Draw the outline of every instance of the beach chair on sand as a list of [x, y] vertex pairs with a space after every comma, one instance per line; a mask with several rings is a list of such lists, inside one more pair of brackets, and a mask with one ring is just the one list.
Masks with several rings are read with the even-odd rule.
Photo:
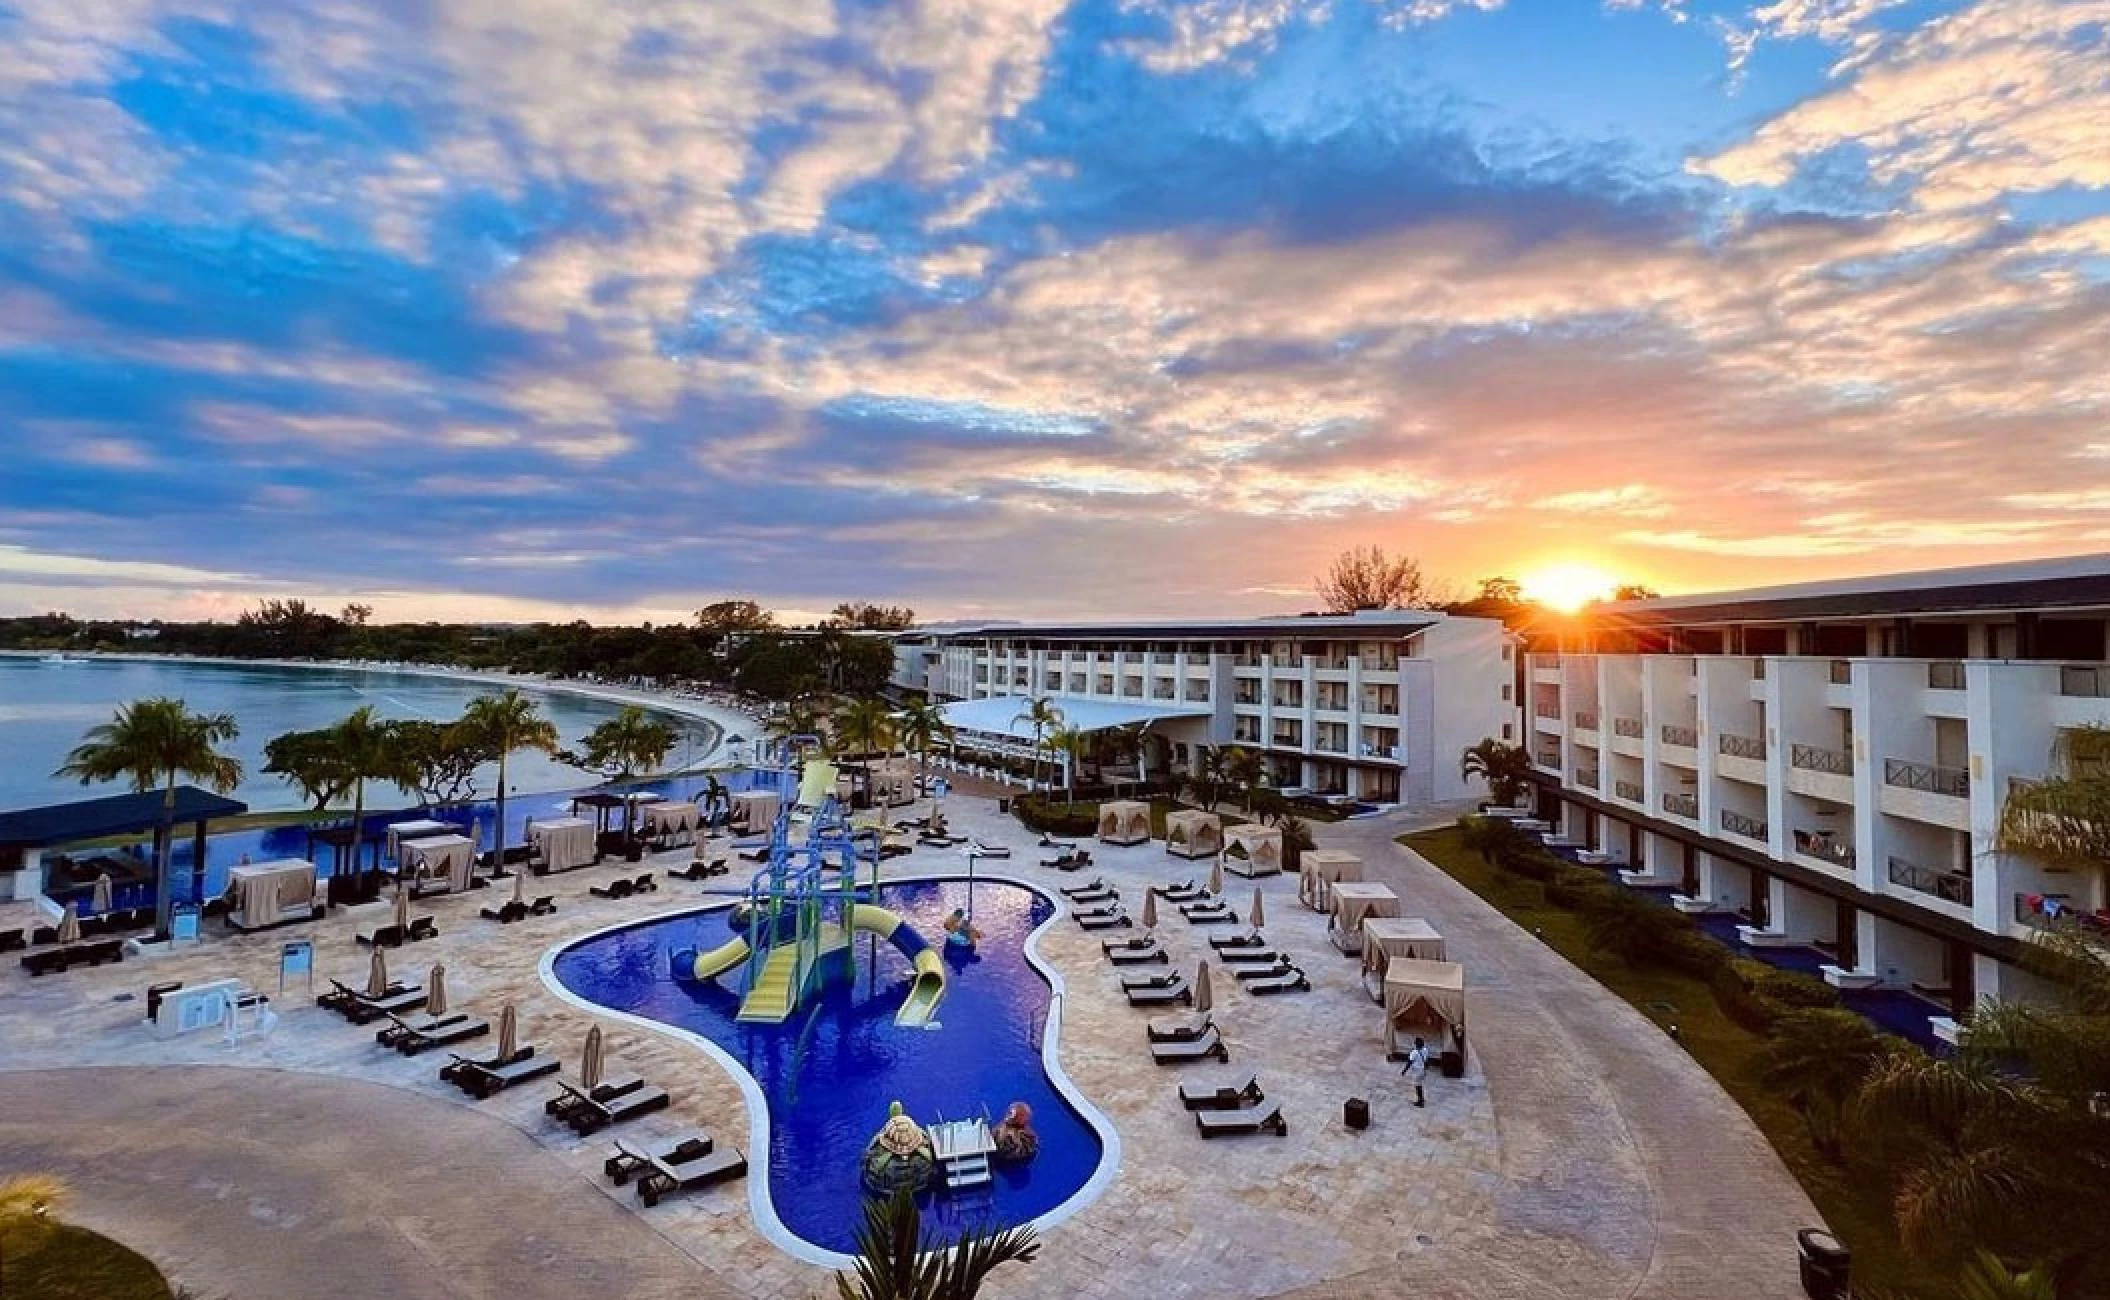
[[602, 1128], [666, 1108], [671, 1104], [671, 1096], [662, 1089], [654, 1087], [640, 1087], [604, 1101], [589, 1098], [565, 1116], [565, 1121], [579, 1136], [586, 1136]]
[[1146, 1024], [1147, 1037], [1152, 1042], [1170, 1042], [1189, 1041], [1199, 1038], [1214, 1027], [1213, 1018], [1208, 1012], [1191, 1012], [1185, 1014], [1153, 1019]]
[[1246, 981], [1245, 986], [1248, 992], [1258, 995], [1268, 995], [1298, 991], [1308, 991], [1311, 987], [1308, 978], [1300, 968], [1291, 965], [1283, 973]]
[[417, 1013], [392, 1014], [387, 1017], [388, 1023], [376, 1032], [376, 1043], [393, 1048], [410, 1035], [435, 1031], [468, 1018], [467, 1013], [450, 1011], [441, 1014]]
[[492, 1026], [486, 1019], [465, 1016], [446, 1020], [442, 1023], [422, 1030], [406, 1024], [404, 1036], [391, 1044], [399, 1053], [407, 1056], [416, 1055], [435, 1048], [450, 1045], [488, 1034]]
[[1058, 891], [1071, 901], [1090, 901], [1092, 895], [1112, 895], [1116, 893], [1102, 877], [1097, 877], [1084, 885], [1060, 887]]
[[529, 916], [540, 916], [553, 914], [557, 911], [554, 896], [538, 896], [529, 905], [528, 912]]
[[485, 907], [480, 909], [480, 916], [484, 919], [495, 921], [504, 924], [511, 924], [525, 919], [529, 914], [528, 904], [509, 900], [498, 908]]
[[1220, 960], [1227, 965], [1270, 966], [1276, 964], [1280, 959], [1279, 954], [1273, 950], [1265, 948], [1236, 948], [1221, 951], [1217, 954]]
[[1161, 1065], [1187, 1064], [1213, 1058], [1223, 1063], [1229, 1063], [1229, 1054], [1218, 1030], [1212, 1024], [1198, 1036], [1188, 1039], [1152, 1042], [1150, 1048], [1154, 1064]]
[[1287, 1126], [1277, 1103], [1266, 1103], [1256, 1107], [1227, 1110], [1196, 1110], [1194, 1114], [1198, 1130], [1204, 1139], [1227, 1135], [1272, 1132], [1279, 1136], [1287, 1136]]
[[1184, 980], [1184, 975], [1180, 971], [1168, 971], [1148, 974], [1140, 973], [1131, 973], [1120, 975], [1120, 986], [1125, 990], [1132, 990], [1171, 987]]
[[1092, 911], [1073, 912], [1073, 917], [1083, 930], [1088, 931], [1130, 927], [1133, 923], [1126, 913], [1117, 905]]
[[1120, 898], [1119, 892], [1109, 887], [1102, 886], [1097, 888], [1071, 893], [1064, 891], [1072, 904], [1106, 904], [1118, 902]]
[[1124, 993], [1131, 1006], [1166, 1006], [1176, 1003], [1192, 1004], [1192, 988], [1181, 975], [1173, 983], [1155, 986], [1124, 989]]
[[1013, 855], [1013, 851], [1009, 846], [992, 844], [979, 839], [973, 839], [970, 845], [972, 856], [996, 859], [1010, 859]]
[[1169, 955], [1153, 936], [1145, 935], [1136, 941], [1124, 942], [1109, 941], [1101, 945], [1106, 956], [1113, 965], [1134, 965], [1154, 962], [1169, 963]]
[[1267, 947], [1267, 940], [1259, 930], [1253, 930], [1241, 935], [1225, 935], [1211, 936], [1208, 941], [1211, 947], [1221, 954], [1240, 949], [1259, 949]]
[[364, 993], [332, 980], [333, 992], [317, 997], [318, 1004], [335, 1011], [356, 1025], [363, 1025], [386, 1016], [406, 1014], [424, 1006], [427, 994], [423, 986], [392, 982], [385, 993], [378, 997], [369, 997]]
[[640, 1200], [649, 1207], [673, 1191], [697, 1188], [746, 1173], [746, 1159], [736, 1148], [719, 1149], [707, 1134], [694, 1132], [637, 1144], [618, 1138], [616, 1154], [604, 1161], [604, 1172], [619, 1187], [635, 1176]]
[[645, 1080], [632, 1072], [608, 1077], [588, 1092], [565, 1080], [558, 1080], [559, 1093], [545, 1101], [545, 1110], [548, 1115], [565, 1121], [572, 1112], [590, 1102], [606, 1101], [645, 1087]]
[[1186, 1110], [1231, 1109], [1264, 1101], [1265, 1097], [1254, 1073], [1248, 1071], [1235, 1076], [1226, 1076], [1213, 1079], [1184, 1081], [1178, 1086], [1178, 1097]]
[[479, 1100], [511, 1087], [556, 1072], [561, 1065], [556, 1057], [538, 1055], [533, 1044], [517, 1049], [510, 1059], [501, 1060], [495, 1056], [479, 1059], [456, 1056], [440, 1070], [440, 1078]]
[[1203, 903], [1180, 904], [1182, 914], [1190, 924], [1199, 925], [1236, 922], [1238, 918], [1236, 910], [1218, 899]]
[[1233, 975], [1242, 981], [1251, 981], [1274, 978], [1287, 974], [1296, 969], [1293, 963], [1287, 958], [1277, 954], [1271, 958], [1266, 965], [1249, 967], [1233, 970]]

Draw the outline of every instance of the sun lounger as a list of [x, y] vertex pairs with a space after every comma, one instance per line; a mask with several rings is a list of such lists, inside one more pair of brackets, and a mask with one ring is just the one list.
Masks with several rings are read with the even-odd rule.
[[27, 947], [24, 932], [21, 928], [0, 931], [0, 952], [13, 951], [20, 951]]
[[30, 952], [21, 959], [21, 965], [33, 977], [67, 970], [77, 965], [96, 966], [107, 960], [123, 961], [122, 939], [103, 939]]
[[1182, 1105], [1186, 1110], [1231, 1109], [1264, 1101], [1264, 1094], [1254, 1073], [1246, 1072], [1240, 1075], [1208, 1080], [1182, 1081], [1177, 1090]]
[[1175, 970], [1151, 974], [1133, 973], [1120, 975], [1121, 987], [1126, 990], [1172, 987], [1185, 980], [1183, 973]]
[[409, 1032], [392, 1044], [397, 1051], [407, 1056], [420, 1054], [428, 1050], [461, 1042], [488, 1034], [491, 1027], [487, 1020], [464, 1017], [449, 1020], [445, 1023], [426, 1030]]
[[1120, 898], [1118, 891], [1104, 887], [1068, 895], [1072, 904], [1104, 904], [1118, 902]]
[[657, 880], [648, 872], [633, 878], [630, 883], [631, 893], [636, 894], [641, 893], [656, 892], [658, 888]]
[[1227, 904], [1219, 901], [1203, 904], [1183, 904], [1180, 909], [1183, 915], [1189, 923], [1198, 925], [1236, 922], [1238, 918], [1236, 910]]
[[619, 879], [605, 883], [591, 886], [589, 892], [594, 896], [606, 899], [616, 900], [628, 898], [634, 891], [633, 881], [627, 879]]
[[1074, 918], [1083, 930], [1090, 931], [1130, 927], [1133, 923], [1126, 913], [1116, 906], [1110, 909], [1103, 909], [1093, 912], [1072, 913]]
[[1039, 847], [1063, 850], [1075, 850], [1078, 846], [1078, 842], [1056, 838], [1044, 831], [1037, 842]]
[[1168, 901], [1175, 903], [1184, 903], [1200, 901], [1209, 898], [1207, 890], [1190, 880], [1170, 885], [1152, 886], [1152, 891]]
[[1128, 988], [1123, 990], [1131, 1006], [1165, 1006], [1176, 1002], [1192, 1005], [1192, 988], [1181, 975], [1174, 983], [1162, 986], [1141, 988]]
[[1113, 965], [1132, 965], [1152, 962], [1169, 963], [1169, 955], [1153, 936], [1144, 936], [1141, 944], [1110, 944], [1102, 945], [1106, 956]]
[[1212, 1024], [1195, 1037], [1186, 1039], [1153, 1041], [1150, 1046], [1153, 1062], [1160, 1065], [1186, 1064], [1213, 1058], [1226, 1064], [1229, 1060], [1228, 1051], [1218, 1030]]
[[1232, 974], [1243, 982], [1277, 977], [1288, 973], [1296, 968], [1288, 958], [1274, 953], [1266, 965], [1233, 969]]
[[554, 896], [539, 896], [530, 903], [528, 910], [530, 916], [540, 916], [554, 914], [557, 910]]
[[528, 907], [525, 903], [509, 901], [497, 908], [484, 907], [479, 910], [482, 918], [505, 924], [510, 924], [526, 919], [528, 912]]
[[1194, 1114], [1198, 1130], [1204, 1139], [1220, 1136], [1272, 1132], [1279, 1136], [1287, 1136], [1287, 1127], [1278, 1103], [1266, 1103], [1256, 1107], [1227, 1110], [1196, 1110]]
[[1013, 855], [1013, 851], [1009, 846], [989, 844], [977, 839], [972, 841], [971, 848], [974, 856], [991, 858], [1010, 859]]
[[[1240, 948], [1222, 951], [1218, 953], [1219, 960], [1228, 965], [1263, 966], [1275, 964], [1280, 960], [1279, 954], [1273, 950], [1264, 948]], [[1239, 971], [1238, 974], [1245, 975], [1247, 971]]]
[[1103, 877], [1095, 877], [1092, 881], [1082, 885], [1059, 887], [1058, 891], [1066, 897], [1075, 900], [1097, 892], [1112, 892]]
[[1251, 980], [1244, 985], [1247, 991], [1254, 994], [1263, 995], [1309, 990], [1310, 986], [1307, 976], [1298, 967], [1290, 966], [1285, 973], [1267, 978]]
[[1092, 859], [1088, 852], [1064, 853], [1052, 859], [1041, 859], [1040, 866], [1067, 871], [1075, 871], [1092, 864]]
[[[522, 1048], [512, 1060], [502, 1063], [469, 1060], [458, 1057], [453, 1065], [443, 1069], [442, 1076], [479, 1100], [515, 1085], [543, 1077], [557, 1071], [560, 1064], [555, 1056], [537, 1056], [533, 1046]], [[448, 1068], [456, 1071], [451, 1078], [445, 1073]]]
[[1100, 900], [1088, 906], [1073, 906], [1071, 910], [1072, 916], [1080, 920], [1090, 918], [1109, 916], [1122, 911], [1118, 899], [1112, 900]]
[[437, 1016], [425, 1013], [387, 1016], [389, 1023], [376, 1032], [376, 1043], [392, 1048], [411, 1035], [435, 1031], [468, 1019], [467, 1012], [448, 1012]]
[[1268, 940], [1257, 930], [1242, 935], [1228, 936], [1211, 936], [1208, 941], [1211, 947], [1220, 953], [1243, 948], [1265, 948]]
[[1208, 1012], [1192, 1012], [1184, 1014], [1153, 1019], [1146, 1024], [1147, 1038], [1152, 1042], [1173, 1042], [1192, 1041], [1214, 1028], [1213, 1018]]
[[652, 1167], [643, 1173], [637, 1184], [639, 1199], [648, 1207], [656, 1205], [662, 1197], [674, 1191], [695, 1189], [746, 1174], [747, 1164], [744, 1155], [735, 1148], [726, 1147], [678, 1158], [681, 1153], [652, 1161]]
[[943, 848], [955, 847], [968, 843], [967, 837], [926, 834], [917, 835], [917, 842], [922, 845]]
[[335, 1011], [355, 1024], [363, 1025], [386, 1016], [407, 1014], [424, 1006], [427, 992], [422, 985], [406, 985], [399, 982], [392, 983], [385, 994], [377, 998], [370, 998], [363, 993], [333, 980], [333, 992], [317, 997], [318, 1004]]
[[559, 1093], [545, 1102], [545, 1113], [562, 1120], [574, 1110], [593, 1101], [605, 1101], [644, 1087], [646, 1081], [634, 1074], [622, 1074], [605, 1079], [589, 1093], [564, 1080], [558, 1080]]
[[671, 1103], [671, 1097], [665, 1090], [654, 1087], [641, 1087], [604, 1101], [588, 1100], [565, 1115], [564, 1120], [579, 1136], [586, 1136], [602, 1128], [667, 1108]]

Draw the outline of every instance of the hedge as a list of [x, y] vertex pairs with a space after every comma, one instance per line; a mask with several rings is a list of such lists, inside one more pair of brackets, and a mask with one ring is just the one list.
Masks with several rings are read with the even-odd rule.
[[1063, 836], [1089, 836], [1096, 833], [1100, 807], [1095, 803], [1078, 802], [1074, 807], [1066, 806], [1066, 802], [1037, 795], [1023, 795], [1012, 799], [1012, 810], [1020, 822], [1032, 830]]

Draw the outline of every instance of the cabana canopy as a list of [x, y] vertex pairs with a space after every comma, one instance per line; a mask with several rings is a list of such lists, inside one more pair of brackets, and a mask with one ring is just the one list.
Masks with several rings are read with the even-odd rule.
[[1329, 910], [1331, 885], [1342, 881], [1360, 881], [1362, 877], [1362, 863], [1359, 856], [1349, 851], [1337, 849], [1308, 849], [1301, 854], [1300, 867], [1299, 898], [1313, 910], [1324, 911]]
[[1396, 1050], [1397, 1032], [1402, 1022], [1411, 1023], [1421, 1019], [1433, 1018], [1452, 1028], [1464, 1026], [1465, 1016], [1464, 969], [1457, 963], [1395, 958], [1389, 963], [1384, 980], [1384, 1003], [1386, 1014], [1386, 1049], [1389, 1056]]
[[1223, 860], [1226, 869], [1249, 878], [1281, 872], [1283, 864], [1283, 838], [1280, 828], [1249, 822], [1232, 826], [1225, 833]]
[[1100, 808], [1097, 836], [1101, 841], [1118, 845], [1141, 844], [1151, 839], [1151, 808], [1148, 803], [1122, 800], [1103, 803]]
[[1212, 857], [1222, 850], [1223, 838], [1220, 818], [1215, 813], [1192, 809], [1180, 809], [1169, 812], [1166, 817], [1166, 851], [1190, 859]]
[[1383, 974], [1388, 971], [1391, 960], [1402, 958], [1441, 962], [1447, 958], [1446, 945], [1442, 935], [1424, 918], [1410, 918], [1367, 916], [1361, 921], [1364, 938], [1363, 965], [1365, 971]]

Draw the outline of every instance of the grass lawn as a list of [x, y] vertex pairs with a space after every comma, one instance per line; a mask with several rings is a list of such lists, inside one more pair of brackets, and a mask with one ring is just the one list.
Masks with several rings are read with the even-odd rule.
[[1880, 1289], [1894, 1295], [1946, 1295], [1939, 1276], [1912, 1260], [1897, 1241], [1890, 1212], [1890, 1190], [1829, 1162], [1814, 1149], [1800, 1115], [1755, 1079], [1755, 1062], [1766, 1038], [1731, 1021], [1718, 1007], [1706, 982], [1676, 971], [1631, 967], [1590, 950], [1581, 915], [1547, 903], [1540, 884], [1503, 872], [1464, 847], [1454, 827], [1402, 836], [1401, 841], [1474, 892], [1657, 1023], [1678, 1025], [1680, 1043], [1753, 1118], [1836, 1234], [1852, 1249], [1855, 1291]]
[[81, 1227], [62, 1224], [35, 1235], [9, 1234], [0, 1237], [0, 1269], [4, 1269], [4, 1295], [39, 1300], [172, 1300], [172, 1291], [157, 1268], [144, 1257], [117, 1242]]

